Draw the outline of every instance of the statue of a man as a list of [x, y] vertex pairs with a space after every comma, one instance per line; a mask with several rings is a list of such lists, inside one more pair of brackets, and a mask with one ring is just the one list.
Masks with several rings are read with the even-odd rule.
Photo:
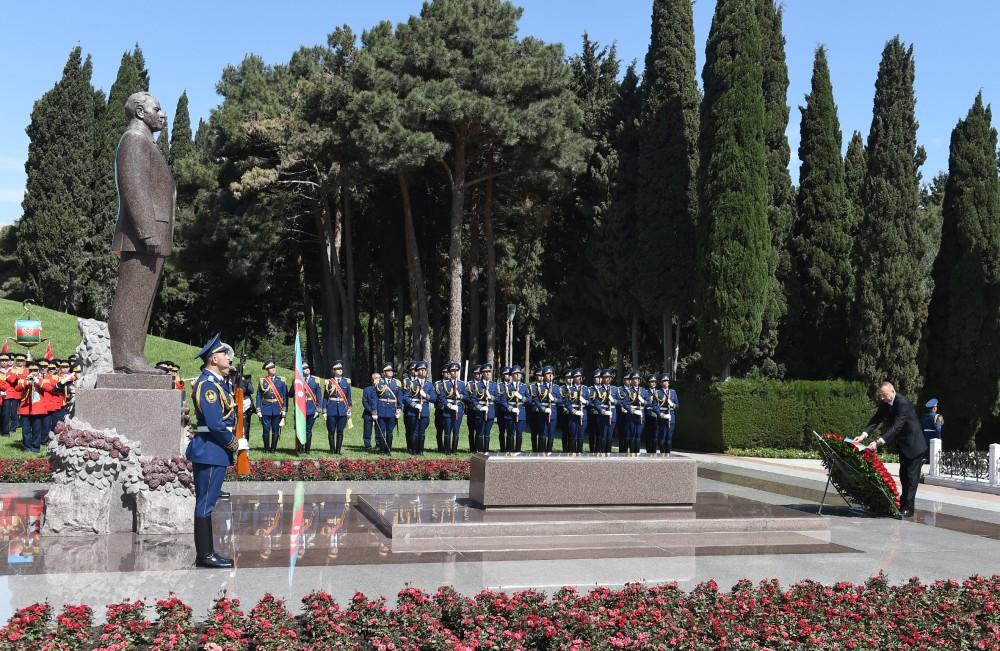
[[119, 200], [119, 214], [111, 252], [120, 257], [119, 277], [109, 320], [113, 365], [116, 372], [143, 374], [162, 374], [166, 371], [151, 366], [144, 356], [144, 346], [150, 323], [152, 307], [155, 299], [165, 260], [172, 250], [176, 192], [174, 183], [165, 159], [153, 140], [153, 134], [165, 128], [167, 118], [158, 100], [146, 91], [130, 95], [125, 104], [128, 125], [117, 146], [115, 171]]

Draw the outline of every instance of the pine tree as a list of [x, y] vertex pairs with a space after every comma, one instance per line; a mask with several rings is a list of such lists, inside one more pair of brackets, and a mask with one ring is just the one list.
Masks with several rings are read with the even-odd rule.
[[705, 364], [711, 370], [728, 377], [731, 363], [760, 339], [764, 306], [769, 294], [773, 251], [767, 219], [767, 156], [765, 148], [763, 81], [760, 31], [755, 12], [755, 0], [721, 0], [717, 3], [706, 51], [706, 61], [703, 72], [704, 97], [701, 108], [698, 184], [699, 191], [698, 266], [699, 328]]
[[770, 286], [764, 312], [760, 340], [752, 346], [743, 365], [748, 370], [767, 376], [783, 376], [785, 367], [775, 359], [779, 343], [779, 329], [787, 312], [786, 285], [791, 273], [791, 263], [787, 244], [794, 218], [794, 194], [788, 169], [790, 153], [786, 132], [789, 116], [787, 100], [788, 76], [785, 51], [785, 40], [782, 30], [782, 11], [773, 0], [757, 0], [757, 15], [760, 26], [763, 75], [762, 89], [765, 106], [765, 139], [767, 155], [768, 219], [773, 251], [771, 258]]
[[819, 46], [816, 51], [810, 92], [806, 97], [806, 106], [801, 108], [801, 136], [798, 154], [801, 161], [795, 230], [790, 246], [798, 294], [796, 302], [796, 350], [801, 360], [795, 376], [807, 378], [827, 378], [844, 377], [853, 372], [848, 349], [848, 314], [854, 295], [854, 271], [852, 263], [854, 219], [845, 181], [845, 169], [841, 157], [842, 138], [825, 49]]
[[80, 254], [80, 244], [85, 238], [86, 219], [92, 214], [95, 167], [93, 137], [96, 132], [95, 91], [91, 84], [92, 64], [90, 57], [83, 59], [81, 48], [77, 47], [71, 51], [60, 80], [34, 104], [27, 132], [30, 141], [26, 166], [27, 181], [22, 217], [17, 226], [17, 251], [24, 294], [42, 304], [56, 309], [81, 313], [84, 292], [83, 284], [89, 272], [84, 273], [84, 260]]
[[871, 385], [886, 380], [893, 382], [900, 392], [918, 394], [922, 383], [918, 356], [927, 316], [926, 274], [923, 264], [926, 242], [918, 220], [919, 168], [925, 157], [923, 149], [916, 144], [915, 96], [913, 86], [915, 71], [912, 46], [907, 48], [897, 36], [885, 45], [877, 77], [873, 117], [866, 150], [867, 172], [862, 195], [864, 214], [859, 231], [859, 272], [854, 333], [858, 375]]
[[188, 97], [185, 90], [178, 100], [173, 120], [173, 127], [170, 142], [170, 155], [169, 160], [171, 168], [174, 168], [177, 160], [188, 156], [193, 152], [194, 148], [188, 103]]
[[639, 241], [642, 263], [639, 267], [641, 300], [646, 312], [663, 320], [664, 369], [673, 366], [673, 322], [675, 314], [681, 317], [690, 315], [694, 277], [695, 224], [697, 215], [698, 107], [699, 98], [696, 80], [692, 0], [655, 0], [653, 5], [651, 41], [646, 55], [643, 88], [643, 109], [639, 159], [637, 209], [642, 237]]
[[944, 198], [942, 242], [933, 270], [934, 288], [928, 323], [927, 389], [947, 407], [948, 418], [944, 441], [951, 449], [971, 446], [984, 420], [997, 405], [1000, 382], [1000, 341], [997, 336], [1000, 326], [1000, 185], [996, 167], [997, 131], [991, 124], [992, 114], [989, 106], [984, 107], [980, 93], [965, 118], [959, 121], [951, 136], [949, 168]]

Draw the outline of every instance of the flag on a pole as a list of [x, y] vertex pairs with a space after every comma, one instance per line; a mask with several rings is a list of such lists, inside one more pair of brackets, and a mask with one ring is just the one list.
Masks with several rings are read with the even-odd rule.
[[295, 430], [297, 439], [303, 447], [306, 443], [306, 433], [307, 427], [305, 386], [304, 375], [302, 365], [302, 355], [299, 334], [297, 330], [294, 346], [295, 361], [294, 364], [294, 379], [293, 386], [295, 402]]
[[304, 481], [297, 482], [295, 490], [289, 541], [289, 572], [288, 576], [289, 586], [291, 586], [294, 576], [298, 553], [304, 544], [303, 535], [304, 507]]
[[9, 353], [9, 341], [5, 339], [3, 345], [1, 350], [0, 348], [0, 353], [5, 354]]
[[51, 342], [48, 342], [46, 351], [44, 355], [44, 359], [49, 360], [53, 359], [54, 355], [52, 347]]

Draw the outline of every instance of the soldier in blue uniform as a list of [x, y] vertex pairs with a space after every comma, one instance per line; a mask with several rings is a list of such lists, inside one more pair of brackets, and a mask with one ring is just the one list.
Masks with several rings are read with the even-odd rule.
[[362, 395], [363, 415], [363, 445], [366, 452], [372, 451], [372, 439], [373, 431], [378, 425], [377, 406], [378, 400], [375, 388], [376, 383], [381, 382], [381, 374], [377, 372], [371, 373], [371, 384], [363, 389]]
[[428, 365], [426, 361], [419, 361], [414, 364], [413, 371], [402, 392], [402, 398], [404, 406], [404, 419], [407, 429], [411, 433], [408, 442], [408, 451], [412, 454], [423, 455], [425, 438], [430, 416], [430, 404], [434, 402], [436, 398], [435, 386], [427, 379]]
[[607, 454], [611, 452], [614, 433], [618, 418], [618, 404], [619, 400], [617, 388], [612, 385], [613, 374], [610, 369], [603, 369], [600, 374], [600, 385], [595, 385], [592, 395], [592, 418], [595, 422], [595, 451], [599, 454]]
[[[340, 359], [331, 363], [330, 370], [333, 375], [324, 382], [323, 400], [330, 452], [341, 454], [344, 432], [351, 415], [352, 401], [350, 381], [343, 377], [343, 363]], [[367, 429], [366, 447], [370, 447], [370, 425]]]
[[530, 393], [528, 387], [521, 381], [522, 371], [521, 366], [515, 365], [510, 368], [510, 380], [502, 385], [498, 404], [502, 404], [502, 411], [506, 436], [506, 448], [501, 450], [509, 453], [521, 452], [523, 434], [527, 420], [527, 408]]
[[639, 372], [633, 371], [628, 375], [629, 383], [623, 387], [624, 399], [623, 407], [626, 412], [625, 429], [626, 446], [624, 450], [636, 455], [640, 450], [646, 418], [646, 408], [651, 398], [649, 391], [640, 385], [641, 376]]
[[490, 449], [491, 432], [496, 418], [496, 404], [499, 393], [498, 386], [492, 379], [493, 364], [487, 363], [480, 366], [480, 379], [473, 383], [470, 393], [472, 410], [477, 413], [476, 422], [476, 431], [473, 452], [489, 453]]
[[437, 393], [437, 408], [441, 410], [444, 430], [444, 437], [445, 451], [450, 454], [457, 453], [460, 429], [464, 413], [466, 397], [466, 384], [457, 378], [461, 365], [457, 362], [450, 362], [447, 367], [449, 375], [448, 379], [442, 380], [442, 390]]
[[416, 423], [416, 419], [408, 417], [405, 400], [405, 396], [409, 389], [416, 374], [415, 370], [417, 363], [415, 360], [408, 363], [404, 375], [398, 380], [400, 384], [400, 394], [403, 399], [403, 418], [404, 436], [406, 443], [406, 449], [409, 454], [415, 454], [413, 442]]
[[536, 408], [536, 401], [538, 390], [541, 386], [543, 382], [543, 375], [541, 367], [534, 372], [534, 381], [528, 387], [527, 401], [525, 406], [527, 422], [527, 426], [530, 432], [531, 452], [535, 453], [539, 451], [538, 446], [538, 433], [541, 429]]
[[473, 365], [470, 370], [472, 379], [465, 383], [466, 392], [465, 403], [465, 411], [469, 450], [471, 454], [475, 452], [476, 438], [480, 428], [480, 412], [475, 408], [472, 395], [482, 378], [481, 368], [480, 365]]
[[262, 365], [266, 375], [260, 379], [256, 395], [256, 403], [263, 430], [263, 441], [265, 451], [276, 452], [282, 424], [286, 413], [288, 393], [287, 385], [282, 377], [276, 375], [276, 367], [273, 359], [269, 359]]
[[500, 453], [507, 452], [508, 444], [507, 422], [506, 415], [506, 403], [504, 400], [504, 392], [511, 380], [511, 366], [503, 366], [500, 371], [501, 381], [497, 382], [498, 396], [496, 404], [496, 423], [498, 432], [499, 446]]
[[314, 424], [317, 417], [323, 406], [321, 388], [315, 377], [311, 375], [311, 369], [308, 363], [303, 362], [302, 366], [303, 380], [303, 384], [302, 389], [305, 395], [306, 407], [306, 442], [303, 447], [296, 437], [296, 452], [302, 451], [309, 453], [311, 449], [312, 436]]
[[643, 446], [648, 453], [654, 453], [656, 444], [658, 417], [659, 413], [654, 400], [656, 389], [657, 391], [659, 376], [655, 373], [651, 373], [647, 378], [647, 391], [650, 397], [650, 401], [646, 406], [646, 412], [643, 429]]
[[186, 450], [186, 456], [192, 463], [195, 488], [194, 534], [197, 566], [211, 568], [233, 568], [233, 560], [221, 556], [215, 552], [212, 522], [212, 514], [221, 491], [227, 467], [233, 464], [236, 452], [248, 449], [247, 439], [237, 439], [233, 432], [237, 411], [241, 406], [235, 404], [232, 394], [224, 381], [231, 369], [232, 348], [222, 342], [218, 333], [202, 349], [198, 355], [203, 361], [203, 369], [192, 390], [196, 422], [196, 430]]
[[554, 371], [553, 367], [547, 366], [542, 369], [543, 373], [543, 382], [539, 385], [535, 400], [535, 409], [538, 416], [538, 452], [552, 453], [558, 420], [558, 406], [560, 402], [559, 387], [553, 383]]
[[435, 398], [434, 405], [434, 422], [436, 433], [437, 452], [444, 453], [449, 452], [444, 441], [444, 410], [438, 406], [437, 397], [444, 391], [444, 384], [449, 378], [448, 364], [443, 364], [440, 372], [442, 377], [434, 383]]
[[[383, 377], [372, 382], [376, 401], [374, 405], [374, 412], [377, 418], [375, 422], [376, 446], [380, 452], [391, 456], [394, 431], [396, 427], [402, 404], [398, 381], [391, 377]], [[392, 369], [391, 365], [386, 365], [383, 375], [387, 373], [392, 374]]]
[[[939, 412], [939, 401], [935, 398], [928, 400], [925, 406], [929, 411], [921, 415], [920, 419], [923, 433], [929, 448], [931, 439], [942, 439], [943, 421], [943, 417]], [[929, 462], [929, 452], [927, 458]]]
[[658, 413], [657, 444], [657, 452], [669, 454], [672, 450], [672, 440], [676, 425], [676, 412], [679, 407], [679, 401], [676, 391], [670, 388], [671, 375], [667, 372], [663, 372], [660, 376], [660, 386], [655, 395]]
[[587, 424], [587, 414], [590, 397], [589, 389], [582, 382], [582, 369], [575, 369], [570, 374], [571, 382], [563, 388], [563, 397], [562, 410], [565, 415], [566, 433], [564, 451], [576, 454], [583, 452], [583, 445]]

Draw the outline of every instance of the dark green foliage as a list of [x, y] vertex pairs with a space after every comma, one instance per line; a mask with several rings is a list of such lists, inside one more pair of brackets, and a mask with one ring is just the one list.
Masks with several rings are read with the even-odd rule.
[[709, 38], [703, 76], [704, 94], [701, 111], [699, 178], [698, 267], [699, 327], [705, 364], [711, 371], [728, 375], [730, 364], [759, 340], [764, 309], [770, 295], [773, 250], [767, 220], [767, 158], [765, 140], [760, 34], [752, 0], [721, 0], [717, 5]]
[[173, 119], [173, 128], [170, 140], [170, 151], [169, 160], [172, 170], [176, 165], [177, 160], [187, 157], [194, 151], [194, 146], [188, 105], [189, 101], [185, 90], [178, 100]]
[[728, 448], [779, 447], [811, 449], [813, 432], [852, 435], [861, 428], [875, 410], [875, 405], [862, 383], [842, 381], [782, 381], [754, 379], [734, 380], [725, 382], [707, 383], [680, 383], [677, 388], [683, 409], [678, 414], [678, 426], [674, 441], [676, 448], [720, 452]]
[[847, 194], [855, 214], [855, 221], [860, 224], [863, 208], [863, 201], [862, 196], [865, 177], [867, 173], [867, 163], [864, 139], [860, 131], [854, 131], [852, 137], [849, 142], [844, 160], [844, 175]]
[[165, 125], [162, 131], [156, 135], [156, 145], [166, 161], [170, 159], [170, 140], [169, 129], [167, 125]]
[[26, 165], [27, 183], [22, 217], [17, 226], [17, 256], [21, 264], [22, 296], [58, 310], [85, 312], [89, 268], [84, 272], [86, 260], [80, 244], [87, 241], [89, 221], [93, 209], [95, 174], [96, 92], [91, 85], [92, 65], [89, 55], [84, 61], [80, 47], [71, 51], [60, 80], [34, 104], [27, 133], [30, 140]]
[[992, 114], [990, 106], [984, 107], [980, 93], [964, 119], [960, 120], [952, 133], [948, 174], [944, 192], [943, 217], [944, 222], [940, 249], [933, 268], [934, 289], [928, 322], [927, 392], [941, 400], [947, 414], [945, 440], [947, 447], [961, 448], [973, 442], [984, 420], [989, 417], [997, 403], [1000, 378], [1000, 209], [1000, 182], [997, 175], [997, 130], [991, 125]]
[[638, 174], [637, 211], [639, 218], [639, 256], [642, 261], [636, 268], [640, 276], [639, 291], [643, 306], [656, 322], [664, 310], [684, 316], [690, 314], [694, 279], [695, 224], [697, 215], [698, 115], [699, 96], [695, 76], [695, 55], [692, 0], [654, 0], [651, 38], [645, 61], [642, 119]]
[[782, 11], [774, 0], [757, 0], [757, 15], [760, 26], [763, 79], [765, 138], [767, 155], [768, 221], [773, 251], [771, 262], [768, 298], [764, 311], [760, 340], [752, 346], [740, 367], [754, 374], [772, 377], [784, 376], [784, 364], [775, 359], [779, 342], [779, 330], [787, 312], [786, 285], [792, 272], [791, 261], [787, 245], [794, 219], [794, 194], [788, 169], [790, 156], [790, 149], [786, 134], [789, 115], [787, 100], [788, 76], [785, 53], [785, 40], [782, 29]]
[[864, 214], [859, 231], [859, 276], [854, 327], [857, 371], [861, 379], [872, 385], [885, 380], [892, 381], [903, 394], [918, 394], [922, 383], [918, 354], [923, 336], [929, 300], [924, 263], [926, 240], [918, 216], [919, 186], [919, 167], [925, 157], [923, 149], [916, 145], [915, 96], [913, 86], [915, 70], [912, 47], [906, 47], [897, 37], [888, 42], [884, 50], [876, 84], [873, 118], [867, 146], [867, 171], [863, 193]]
[[855, 292], [852, 258], [856, 224], [847, 191], [841, 153], [842, 138], [824, 47], [816, 50], [811, 89], [801, 110], [801, 136], [798, 154], [801, 161], [795, 232], [790, 244], [797, 288], [795, 342], [798, 364], [793, 367], [798, 377], [808, 378], [848, 377], [853, 371], [848, 351], [849, 311]]

